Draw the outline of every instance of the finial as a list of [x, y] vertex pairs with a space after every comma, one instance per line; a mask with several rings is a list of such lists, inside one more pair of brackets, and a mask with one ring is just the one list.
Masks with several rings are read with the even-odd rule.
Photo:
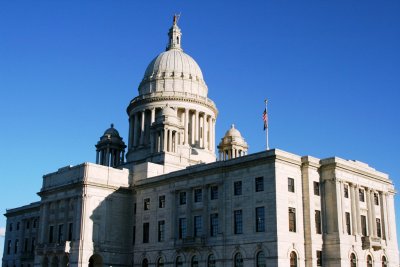
[[180, 14], [174, 14], [173, 19], [173, 25], [177, 25], [178, 21], [180, 17]]
[[235, 125], [233, 124], [231, 124], [231, 128], [235, 128]]
[[114, 124], [112, 122], [111, 124], [111, 128], [114, 128]]

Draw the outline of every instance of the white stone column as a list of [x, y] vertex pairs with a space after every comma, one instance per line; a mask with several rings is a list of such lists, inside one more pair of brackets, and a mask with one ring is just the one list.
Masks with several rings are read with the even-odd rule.
[[352, 223], [351, 221], [352, 227], [352, 231], [353, 235], [357, 235], [358, 234], [357, 225], [357, 216], [355, 200], [356, 195], [355, 194], [355, 188], [353, 184], [349, 184], [350, 191], [351, 205], [351, 213]]
[[191, 132], [190, 141], [191, 145], [195, 144], [195, 128], [196, 130], [195, 123], [195, 113], [192, 113], [191, 118]]
[[387, 239], [387, 214], [386, 207], [385, 194], [384, 192], [380, 192], [379, 196], [380, 196], [379, 202], [380, 201], [381, 219], [382, 237], [382, 239]]
[[205, 113], [203, 115], [203, 130], [202, 137], [203, 135], [202, 142], [202, 148], [206, 149], [207, 138], [206, 137], [207, 132], [206, 131], [206, 119], [207, 117]]
[[164, 131], [164, 136], [163, 147], [163, 151], [165, 152], [167, 151], [168, 143], [168, 130], [169, 132], [168, 128], [165, 128]]
[[199, 120], [199, 111], [197, 110], [195, 110], [195, 144], [199, 146], [200, 145], [199, 142], [199, 127], [200, 123]]
[[[211, 146], [212, 142], [211, 138], [212, 122], [212, 117], [210, 116], [208, 116], [208, 128], [207, 130], [209, 139], [208, 142], [208, 148], [207, 146], [208, 150], [212, 151], [210, 150], [212, 150]], [[222, 161], [222, 158], [221, 159]]]
[[373, 226], [374, 224], [372, 216], [372, 210], [371, 195], [371, 191], [369, 188], [365, 188], [366, 194], [366, 201], [368, 212], [367, 210], [368, 220], [368, 236], [373, 236], [374, 234]]
[[372, 226], [373, 232], [373, 236], [377, 237], [377, 226], [376, 222], [375, 207], [375, 198], [374, 196], [375, 192], [373, 191], [371, 191], [371, 210], [372, 222], [373, 222]]
[[154, 108], [152, 108], [151, 111], [151, 122], [150, 127], [155, 121], [155, 113], [156, 109]]
[[141, 113], [141, 127], [140, 132], [141, 130], [140, 139], [140, 145], [144, 145], [145, 135], [145, 111], [144, 109]]
[[211, 130], [212, 135], [210, 136], [212, 136], [211, 143], [211, 149], [214, 154], [215, 137], [215, 118], [212, 118], [212, 132]]
[[172, 146], [172, 130], [170, 130], [172, 129], [168, 130], [168, 151], [171, 152], [173, 151]]
[[100, 151], [96, 150], [96, 164], [99, 164], [99, 152]]
[[361, 221], [360, 207], [359, 202], [359, 189], [360, 189], [358, 185], [356, 185], [355, 191], [355, 195], [356, 213], [356, 218], [358, 233], [361, 234], [362, 234]]
[[189, 129], [188, 130], [189, 116], [189, 109], [185, 109], [185, 114], [184, 131], [184, 143], [185, 145], [189, 145], [188, 133]]

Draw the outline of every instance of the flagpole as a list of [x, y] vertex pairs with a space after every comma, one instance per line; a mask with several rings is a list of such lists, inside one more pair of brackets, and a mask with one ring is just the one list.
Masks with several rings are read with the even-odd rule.
[[268, 110], [267, 105], [268, 101], [269, 100], [265, 99], [265, 107], [267, 119], [266, 135], [266, 149], [269, 150], [269, 138], [268, 131], [269, 131]]

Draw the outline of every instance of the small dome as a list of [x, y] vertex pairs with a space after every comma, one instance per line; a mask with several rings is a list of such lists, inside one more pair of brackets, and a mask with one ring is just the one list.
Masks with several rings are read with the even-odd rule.
[[118, 131], [114, 128], [114, 124], [111, 124], [111, 127], [104, 132], [103, 136], [107, 135], [119, 137], [120, 136]]
[[242, 138], [241, 134], [235, 127], [233, 123], [231, 126], [231, 130], [230, 128], [225, 134], [225, 137], [238, 137]]

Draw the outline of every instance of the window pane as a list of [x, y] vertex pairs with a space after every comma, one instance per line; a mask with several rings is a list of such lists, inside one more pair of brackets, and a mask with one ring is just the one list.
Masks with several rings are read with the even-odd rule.
[[288, 178], [288, 191], [291, 192], [295, 192], [294, 181], [294, 179], [292, 178]]
[[289, 208], [289, 213], [288, 211], [289, 219], [289, 231], [292, 232], [296, 232], [296, 213], [295, 208]]
[[218, 186], [211, 186], [210, 191], [210, 196], [211, 200], [219, 199], [218, 198]]
[[257, 207], [256, 210], [256, 232], [264, 232], [265, 230], [265, 214], [264, 207]]
[[258, 177], [256, 178], [255, 179], [255, 191], [258, 192], [264, 191], [264, 178], [262, 177]]
[[257, 256], [257, 267], [266, 267], [266, 261], [264, 251], [263, 253], [262, 251], [258, 253]]
[[194, 216], [194, 235], [195, 237], [199, 237], [202, 236], [202, 217], [200, 216]]
[[241, 234], [243, 233], [242, 224], [242, 210], [235, 210], [234, 213], [234, 234]]
[[234, 182], [234, 195], [242, 195], [242, 183], [241, 181], [238, 181]]
[[236, 253], [238, 254], [235, 254], [234, 261], [234, 266], [237, 267], [243, 267], [243, 259], [241, 254], [240, 253]]
[[202, 202], [202, 189], [195, 189], [194, 192], [194, 202]]
[[213, 237], [217, 236], [218, 232], [218, 213], [214, 213], [216, 214], [211, 214], [210, 217], [210, 236], [214, 236]]

